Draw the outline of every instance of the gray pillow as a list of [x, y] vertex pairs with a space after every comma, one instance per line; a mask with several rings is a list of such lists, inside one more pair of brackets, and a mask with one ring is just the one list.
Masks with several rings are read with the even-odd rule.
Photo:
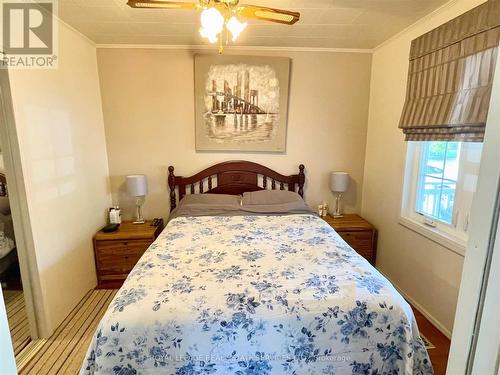
[[221, 205], [219, 204], [226, 205], [241, 205], [241, 196], [237, 195], [221, 194], [188, 194], [181, 200], [182, 204], [208, 204], [212, 205], [214, 204]]
[[250, 192], [246, 192], [243, 194], [242, 205], [266, 205], [283, 204], [300, 202], [304, 203], [303, 199], [295, 192], [284, 190], [261, 190], [263, 191]]

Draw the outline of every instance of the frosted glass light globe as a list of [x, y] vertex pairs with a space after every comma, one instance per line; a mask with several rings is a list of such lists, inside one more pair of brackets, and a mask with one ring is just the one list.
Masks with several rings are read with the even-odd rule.
[[241, 33], [247, 26], [248, 25], [245, 21], [245, 23], [240, 22], [237, 18], [233, 16], [229, 20], [226, 25], [227, 29], [231, 32], [232, 36], [232, 41], [236, 41], [236, 40]]
[[201, 14], [201, 26], [200, 32], [201, 36], [206, 38], [212, 43], [216, 43], [218, 38], [218, 34], [222, 32], [224, 25], [224, 18], [220, 12], [214, 7], [203, 10]]

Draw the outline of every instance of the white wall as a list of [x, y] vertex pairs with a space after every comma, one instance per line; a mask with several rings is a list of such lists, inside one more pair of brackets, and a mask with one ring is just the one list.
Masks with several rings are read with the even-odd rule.
[[12, 97], [23, 170], [41, 293], [40, 297], [46, 314], [38, 314], [40, 334], [45, 337], [63, 320], [87, 291], [96, 285], [95, 269], [93, 256], [92, 237], [96, 230], [105, 223], [105, 210], [111, 203], [108, 179], [108, 168], [95, 47], [86, 38], [61, 23], [59, 29], [59, 68], [54, 70], [10, 70], [10, 77]]
[[297, 173], [300, 162], [306, 165], [306, 199], [312, 206], [332, 198], [328, 183], [329, 173], [334, 170], [346, 170], [352, 175], [353, 185], [347, 197], [347, 210], [359, 212], [361, 205], [361, 193], [366, 135], [371, 55], [362, 53], [246, 52], [240, 54], [288, 56], [292, 58], [287, 139], [287, 150], [286, 154], [196, 153], [195, 146], [194, 104], [194, 51], [157, 49], [98, 49], [98, 58], [113, 202], [121, 205], [128, 217], [133, 211], [133, 201], [124, 190], [124, 178], [126, 174], [143, 173], [149, 177], [150, 191], [144, 209], [146, 217], [168, 217], [169, 204], [166, 178], [168, 165], [175, 165], [177, 175], [191, 175], [219, 161], [244, 159], [264, 164], [283, 174]]
[[411, 40], [480, 4], [485, 0], [457, 0], [449, 3], [436, 12], [422, 19], [405, 31], [377, 48], [373, 55], [368, 127], [364, 180], [362, 214], [378, 228], [379, 232], [377, 267], [400, 288], [404, 294], [411, 297], [412, 301], [446, 333], [450, 334], [452, 329], [463, 263], [463, 257], [398, 224], [398, 218], [400, 213], [406, 146], [402, 132], [398, 125], [405, 97], [408, 67], [408, 59]]

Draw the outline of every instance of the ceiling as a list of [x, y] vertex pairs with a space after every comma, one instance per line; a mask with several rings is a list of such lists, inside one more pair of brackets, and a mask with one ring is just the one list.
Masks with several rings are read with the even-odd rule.
[[[235, 44], [245, 46], [371, 49], [442, 5], [449, 0], [248, 0], [248, 3], [298, 11], [301, 15], [301, 20], [293, 26], [281, 25], [259, 21], [249, 21], [249, 27], [242, 34]], [[59, 17], [98, 44], [147, 44], [170, 45], [202, 45], [208, 43], [199, 36], [199, 12], [184, 10], [132, 9], [126, 5], [126, 0], [59, 0]]]

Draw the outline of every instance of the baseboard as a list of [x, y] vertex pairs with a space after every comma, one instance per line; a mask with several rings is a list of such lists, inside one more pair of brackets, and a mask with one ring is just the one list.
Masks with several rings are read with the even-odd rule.
[[393, 285], [402, 296], [431, 323], [444, 335], [451, 340], [452, 332], [448, 329], [437, 319], [430, 313], [419, 303], [407, 293], [388, 277], [384, 273], [384, 275]]

